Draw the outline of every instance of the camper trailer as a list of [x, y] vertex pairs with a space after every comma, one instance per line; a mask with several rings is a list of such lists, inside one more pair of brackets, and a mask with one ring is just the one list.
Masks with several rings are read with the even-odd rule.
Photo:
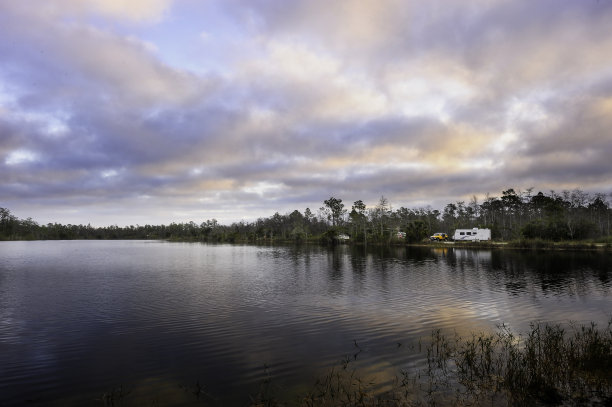
[[491, 240], [491, 229], [482, 229], [474, 228], [472, 229], [456, 229], [453, 236], [453, 240], [458, 241], [472, 241]]

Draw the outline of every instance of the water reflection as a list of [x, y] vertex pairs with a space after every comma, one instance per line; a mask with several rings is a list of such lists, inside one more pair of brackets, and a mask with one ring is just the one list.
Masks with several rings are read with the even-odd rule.
[[400, 368], [424, 363], [413, 349], [434, 329], [463, 333], [493, 329], [502, 322], [521, 331], [533, 321], [593, 321], [605, 324], [610, 316], [610, 254], [591, 252], [537, 252], [398, 247], [245, 246], [181, 244], [158, 242], [0, 242], [0, 394], [7, 394], [7, 405], [20, 405], [32, 397], [44, 404], [77, 405], [91, 401], [92, 395], [124, 383], [144, 394], [149, 383], [156, 383], [155, 390], [169, 406], [184, 399], [184, 387], [204, 382], [222, 405], [244, 405], [262, 381], [266, 364], [284, 389], [298, 389], [345, 356], [354, 354], [355, 341], [361, 350], [355, 362], [386, 386]]

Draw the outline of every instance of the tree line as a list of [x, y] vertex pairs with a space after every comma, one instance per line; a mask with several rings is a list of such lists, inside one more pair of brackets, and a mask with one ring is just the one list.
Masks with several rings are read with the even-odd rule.
[[352, 243], [379, 243], [396, 241], [419, 242], [436, 232], [452, 233], [456, 228], [491, 228], [493, 240], [538, 239], [552, 241], [604, 239], [611, 235], [612, 208], [607, 195], [600, 193], [587, 193], [578, 189], [558, 193], [554, 191], [533, 193], [533, 187], [521, 192], [510, 188], [502, 192], [500, 197], [487, 195], [481, 203], [474, 195], [469, 202], [461, 201], [447, 204], [441, 211], [430, 206], [412, 209], [401, 207], [394, 209], [383, 195], [375, 206], [369, 207], [361, 200], [354, 201], [350, 208], [339, 198], [331, 197], [323, 202], [322, 206], [314, 211], [307, 207], [302, 213], [298, 210], [284, 214], [275, 213], [271, 216], [250, 222], [241, 221], [224, 226], [213, 219], [202, 222], [174, 223], [167, 225], [142, 225], [95, 227], [88, 225], [78, 225], [51, 223], [41, 225], [29, 218], [23, 220], [12, 215], [9, 209], [0, 208], [0, 240], [106, 239], [162, 239], [215, 242], [333, 241], [341, 235], [349, 236]]

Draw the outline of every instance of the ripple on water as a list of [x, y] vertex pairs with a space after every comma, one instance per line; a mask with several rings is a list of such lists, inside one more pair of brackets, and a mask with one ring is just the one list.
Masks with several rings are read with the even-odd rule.
[[388, 385], [400, 369], [423, 367], [423, 355], [419, 350], [435, 329], [462, 333], [495, 329], [501, 322], [522, 330], [532, 321], [584, 321], [594, 318], [605, 325], [610, 316], [601, 310], [610, 309], [610, 271], [604, 268], [610, 261], [575, 254], [562, 261], [563, 269], [552, 274], [541, 267], [546, 255], [537, 259], [517, 252], [403, 249], [363, 251], [349, 248], [224, 246], [143, 242], [0, 242], [0, 393], [7, 395], [8, 405], [19, 405], [32, 394], [42, 400], [81, 400], [74, 393], [82, 390], [91, 402], [91, 395], [125, 383], [139, 389], [149, 386], [165, 395], [201, 380], [220, 392], [253, 391], [269, 373], [287, 389], [314, 383], [314, 378], [347, 358], [366, 375], [378, 378], [380, 389]]

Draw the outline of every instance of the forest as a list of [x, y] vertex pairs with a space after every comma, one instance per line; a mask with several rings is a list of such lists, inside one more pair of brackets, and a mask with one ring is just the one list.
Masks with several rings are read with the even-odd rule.
[[24, 220], [16, 217], [6, 208], [0, 208], [0, 240], [139, 239], [160, 239], [211, 242], [250, 242], [255, 243], [278, 242], [332, 242], [340, 235], [348, 236], [353, 243], [414, 243], [424, 241], [434, 232], [445, 232], [451, 235], [456, 228], [491, 228], [493, 241], [533, 240], [552, 241], [593, 241], [610, 242], [612, 210], [608, 195], [601, 193], [589, 193], [576, 189], [559, 193], [554, 191], [533, 193], [533, 187], [521, 192], [510, 188], [502, 192], [500, 197], [488, 196], [480, 203], [474, 195], [469, 202], [461, 201], [447, 204], [442, 211], [430, 207], [414, 208], [393, 208], [383, 195], [374, 207], [367, 207], [360, 199], [348, 205], [338, 198], [331, 197], [323, 202], [321, 207], [313, 211], [309, 208], [282, 214], [276, 212], [271, 216], [250, 222], [242, 221], [222, 226], [214, 218], [200, 222], [174, 223], [167, 225], [142, 225], [94, 227], [90, 225], [79, 225], [51, 223], [42, 226], [30, 218]]

